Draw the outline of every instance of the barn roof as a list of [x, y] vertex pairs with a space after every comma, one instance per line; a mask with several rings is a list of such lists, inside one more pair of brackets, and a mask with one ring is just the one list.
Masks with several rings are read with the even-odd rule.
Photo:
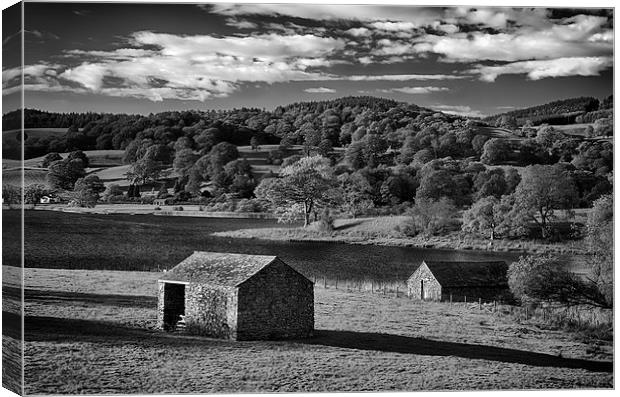
[[507, 271], [508, 267], [505, 261], [500, 261], [464, 262], [462, 261], [450, 262], [444, 261], [423, 261], [440, 284], [444, 287], [478, 287], [501, 286], [507, 286]]
[[196, 251], [194, 253], [165, 274], [161, 279], [165, 281], [176, 281], [215, 285], [229, 287], [235, 287], [247, 280], [259, 271], [278, 258], [274, 256], [237, 254]]

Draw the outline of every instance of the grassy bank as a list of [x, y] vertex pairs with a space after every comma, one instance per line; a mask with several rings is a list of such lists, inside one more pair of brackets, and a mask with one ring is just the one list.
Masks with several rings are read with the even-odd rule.
[[519, 321], [509, 316], [491, 314], [472, 305], [452, 305], [413, 301], [403, 298], [319, 288], [315, 290], [315, 337], [307, 340], [280, 342], [236, 342], [162, 333], [155, 330], [157, 273], [75, 270], [25, 269], [26, 318], [25, 353], [27, 394], [106, 393], [190, 393], [356, 391], [608, 388], [613, 387], [613, 345], [605, 342], [596, 350], [560, 329], [541, 328], [529, 321]]
[[583, 250], [579, 243], [572, 242], [564, 243], [551, 243], [529, 240], [510, 240], [506, 239], [496, 240], [490, 245], [490, 241], [467, 233], [455, 232], [440, 236], [419, 236], [407, 237], [399, 230], [403, 230], [408, 217], [404, 216], [381, 217], [350, 219], [339, 219], [335, 221], [333, 232], [320, 231], [313, 223], [309, 227], [281, 228], [257, 228], [218, 232], [213, 234], [220, 237], [247, 238], [277, 240], [303, 240], [330, 241], [362, 244], [447, 249], [527, 252], [528, 253], [567, 253], [582, 254]]

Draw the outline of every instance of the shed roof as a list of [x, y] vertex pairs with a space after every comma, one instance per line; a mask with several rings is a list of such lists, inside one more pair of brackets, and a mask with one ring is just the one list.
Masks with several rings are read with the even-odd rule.
[[423, 261], [440, 284], [444, 287], [479, 287], [502, 286], [507, 286], [507, 273], [508, 267], [505, 261], [491, 261], [471, 262], [455, 261], [457, 262], [437, 261]]
[[194, 253], [165, 274], [162, 278], [163, 281], [176, 281], [215, 285], [229, 287], [235, 287], [247, 280], [259, 271], [278, 258], [274, 256], [237, 254], [196, 251]]

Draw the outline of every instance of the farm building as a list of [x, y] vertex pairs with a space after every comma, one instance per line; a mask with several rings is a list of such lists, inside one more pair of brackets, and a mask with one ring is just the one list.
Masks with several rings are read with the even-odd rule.
[[251, 255], [205, 252], [197, 251], [166, 273], [158, 283], [159, 288], [158, 303], [158, 328], [172, 331], [184, 325], [186, 332], [214, 337], [239, 340], [282, 339], [310, 337], [314, 328], [314, 285], [311, 281], [275, 256]]
[[482, 299], [484, 301], [506, 299], [510, 297], [507, 280], [507, 265], [504, 261], [482, 262], [465, 262], [423, 261], [419, 268], [411, 275], [407, 281], [408, 296], [415, 299], [439, 301], [451, 299], [457, 301]]

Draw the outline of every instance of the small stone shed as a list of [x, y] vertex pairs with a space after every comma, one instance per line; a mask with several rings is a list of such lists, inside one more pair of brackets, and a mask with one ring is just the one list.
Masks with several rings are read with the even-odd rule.
[[185, 332], [219, 338], [238, 340], [294, 339], [312, 336], [314, 328], [314, 285], [311, 281], [275, 256], [234, 254], [196, 251], [164, 275], [158, 282], [158, 328], [171, 331], [184, 326]]
[[481, 299], [485, 301], [509, 299], [510, 295], [507, 280], [507, 262], [499, 261], [469, 262], [423, 261], [417, 270], [407, 280], [408, 296], [413, 299], [439, 301], [451, 300], [458, 301], [468, 300], [475, 301]]

